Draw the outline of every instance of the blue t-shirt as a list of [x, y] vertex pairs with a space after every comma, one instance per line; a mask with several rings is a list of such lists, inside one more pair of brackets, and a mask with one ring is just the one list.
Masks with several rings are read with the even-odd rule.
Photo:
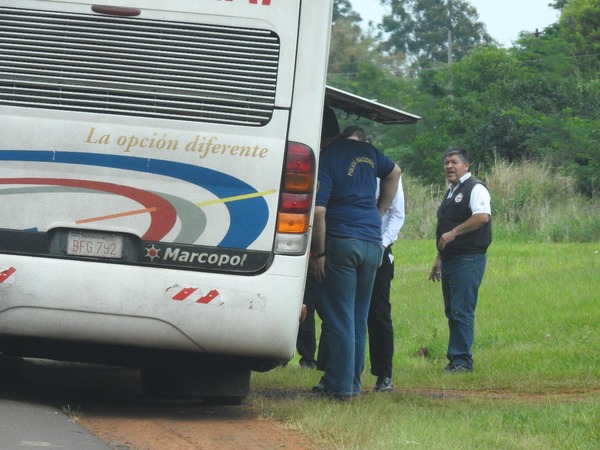
[[326, 231], [328, 236], [343, 238], [354, 238], [381, 243], [381, 220], [377, 207], [376, 193], [377, 177], [382, 178], [386, 176], [393, 170], [395, 163], [380, 152], [373, 146], [366, 142], [347, 139], [339, 139], [328, 146], [321, 152], [318, 176], [318, 189], [316, 199], [316, 205], [326, 207]]

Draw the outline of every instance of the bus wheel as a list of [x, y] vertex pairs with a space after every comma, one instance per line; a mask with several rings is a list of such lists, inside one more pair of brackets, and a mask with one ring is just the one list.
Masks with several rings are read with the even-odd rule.
[[244, 396], [212, 396], [202, 398], [202, 403], [206, 405], [227, 405], [234, 406], [241, 405], [246, 397]]
[[197, 370], [193, 370], [186, 376], [186, 393], [197, 398], [201, 398], [204, 404], [217, 405], [240, 405], [249, 393], [251, 372], [249, 369], [233, 368], [205, 368]]
[[175, 372], [170, 370], [163, 370], [152, 368], [143, 368], [141, 371], [141, 384], [144, 394], [149, 397], [156, 398], [168, 398], [181, 397], [185, 391], [185, 380]]
[[186, 367], [164, 369], [152, 368], [141, 368], [141, 383], [144, 394], [149, 397], [156, 398], [195, 398], [201, 400], [204, 404], [215, 405], [241, 405], [249, 392], [251, 371], [247, 369], [233, 368], [200, 367], [196, 368]]

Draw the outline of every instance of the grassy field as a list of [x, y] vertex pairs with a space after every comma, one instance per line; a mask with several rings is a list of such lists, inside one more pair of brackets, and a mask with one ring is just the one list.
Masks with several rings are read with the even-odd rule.
[[[477, 307], [474, 352], [475, 369], [473, 373], [444, 374], [447, 331], [439, 285], [426, 280], [436, 251], [431, 240], [401, 240], [395, 245], [396, 273], [392, 288], [393, 317], [395, 326], [394, 393], [376, 393], [371, 390], [376, 379], [369, 373], [368, 361], [363, 377], [364, 395], [350, 402], [340, 403], [318, 397], [310, 392], [310, 387], [319, 381], [322, 372], [299, 369], [296, 357], [287, 366], [265, 373], [254, 373], [248, 406], [264, 417], [280, 419], [289, 427], [301, 430], [313, 439], [316, 448], [347, 449], [390, 449], [405, 448], [444, 449], [600, 449], [600, 243], [574, 244], [531, 243], [497, 240], [490, 246], [487, 269]], [[428, 349], [429, 357], [413, 355], [421, 346]]]

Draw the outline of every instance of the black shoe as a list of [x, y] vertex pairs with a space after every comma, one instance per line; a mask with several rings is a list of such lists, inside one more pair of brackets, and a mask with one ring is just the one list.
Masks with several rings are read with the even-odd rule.
[[444, 371], [452, 373], [471, 372], [473, 371], [473, 368], [468, 366], [455, 364], [452, 363], [447, 365], [444, 369]]
[[344, 394], [326, 394], [327, 398], [341, 402], [346, 402], [352, 400], [353, 396], [352, 395]]
[[318, 384], [312, 387], [312, 391], [320, 394], [325, 392], [325, 386], [321, 383]]
[[392, 379], [389, 377], [383, 376], [379, 376], [375, 385], [374, 389], [378, 392], [391, 392], [393, 389]]
[[324, 394], [325, 392], [325, 387], [323, 383], [323, 379], [322, 377], [318, 384], [312, 387], [312, 392], [318, 393], [319, 394]]
[[311, 370], [316, 368], [316, 362], [312, 361], [309, 361], [301, 359], [299, 362], [300, 368], [308, 370]]

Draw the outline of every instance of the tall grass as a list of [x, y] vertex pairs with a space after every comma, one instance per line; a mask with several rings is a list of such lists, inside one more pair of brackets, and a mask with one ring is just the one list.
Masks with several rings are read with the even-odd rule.
[[[300, 369], [296, 357], [287, 366], [265, 373], [254, 373], [248, 406], [263, 416], [282, 420], [286, 426], [301, 430], [313, 437], [315, 448], [358, 449], [426, 448], [433, 449], [597, 449], [600, 442], [600, 288], [600, 243], [541, 243], [498, 239], [490, 246], [487, 269], [476, 314], [476, 331], [474, 347], [475, 371], [467, 374], [444, 374], [447, 333], [439, 285], [428, 281], [427, 276], [435, 254], [433, 240], [404, 240], [395, 244], [396, 274], [392, 286], [392, 313], [395, 326], [394, 393], [373, 393], [375, 378], [369, 373], [368, 358], [363, 380], [365, 394], [349, 403], [338, 403], [317, 397], [309, 389], [318, 382], [321, 372]], [[428, 347], [429, 357], [414, 356], [420, 347]]]
[[[492, 204], [495, 236], [524, 239], [542, 242], [600, 242], [600, 201], [596, 199], [588, 199], [578, 194], [575, 188], [575, 180], [562, 174], [547, 164], [540, 162], [525, 161], [517, 163], [508, 163], [500, 160], [496, 162], [489, 176], [480, 178], [486, 183], [492, 195]], [[406, 199], [406, 222], [402, 232], [404, 237], [410, 239], [432, 238], [435, 227], [435, 212], [446, 187], [445, 185], [425, 186], [409, 176], [405, 175], [403, 181]]]

